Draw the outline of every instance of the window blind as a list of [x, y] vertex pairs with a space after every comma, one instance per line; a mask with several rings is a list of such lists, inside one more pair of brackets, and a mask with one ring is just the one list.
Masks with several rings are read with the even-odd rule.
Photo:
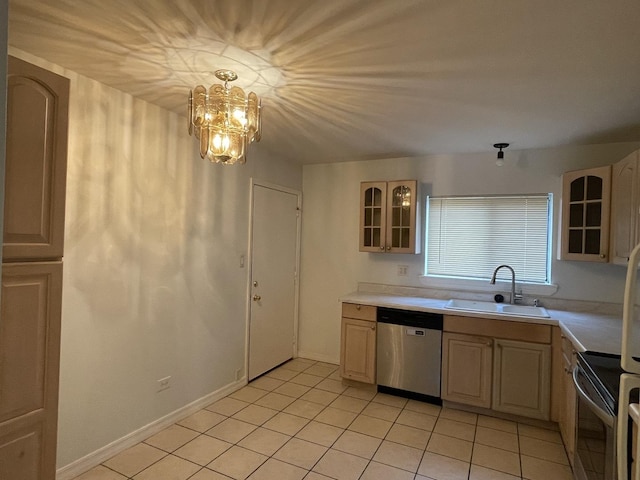
[[[507, 264], [514, 268], [517, 280], [534, 283], [550, 283], [550, 247], [549, 234], [551, 194], [537, 195], [477, 197], [444, 197], [427, 199], [426, 256], [426, 275], [483, 279], [490, 279], [497, 265]], [[511, 280], [510, 273], [503, 269], [498, 274], [499, 279]]]

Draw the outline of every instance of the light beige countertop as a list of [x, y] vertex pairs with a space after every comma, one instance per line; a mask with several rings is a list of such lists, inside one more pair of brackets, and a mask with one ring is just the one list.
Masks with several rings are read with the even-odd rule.
[[[383, 307], [420, 311], [470, 317], [485, 318], [532, 323], [559, 325], [578, 351], [594, 351], [615, 354], [620, 354], [621, 348], [621, 330], [622, 320], [621, 316], [586, 312], [576, 312], [547, 309], [551, 318], [539, 318], [454, 310], [444, 308], [448, 300], [430, 298], [372, 293], [362, 292], [354, 292], [339, 298], [341, 302], [353, 303]], [[634, 351], [634, 355], [640, 353], [640, 338]]]

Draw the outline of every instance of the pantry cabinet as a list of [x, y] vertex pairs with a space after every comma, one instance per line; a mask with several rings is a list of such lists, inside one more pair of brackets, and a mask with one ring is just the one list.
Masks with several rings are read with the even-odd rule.
[[493, 339], [486, 337], [443, 332], [442, 387], [441, 397], [445, 400], [487, 408], [491, 408], [492, 362]]
[[550, 408], [550, 371], [551, 349], [550, 345], [536, 344], [530, 342], [496, 339], [494, 347], [493, 386], [492, 410], [545, 420], [549, 420]]
[[4, 199], [4, 224], [0, 335], [0, 479], [41, 480], [54, 480], [56, 473], [56, 455], [62, 288], [62, 269], [67, 138], [69, 93], [69, 80], [53, 73], [10, 56], [8, 60], [7, 95], [7, 133]]
[[43, 259], [60, 258], [63, 254], [66, 179], [69, 80], [13, 57], [9, 57], [9, 70], [7, 96], [7, 133], [4, 200], [3, 262], [31, 259]]
[[551, 350], [551, 326], [540, 324], [449, 315], [444, 315], [442, 376], [443, 382], [443, 399], [458, 403], [489, 408], [493, 410], [544, 420], [550, 420]]
[[562, 175], [562, 211], [560, 259], [601, 262], [608, 262], [609, 248], [609, 229], [611, 193], [611, 165], [590, 169], [568, 172]]
[[611, 241], [610, 262], [618, 264], [627, 265], [630, 253], [640, 240], [638, 217], [640, 213], [640, 151], [635, 151], [620, 161], [613, 165], [612, 176], [611, 228]]
[[374, 384], [376, 380], [376, 333], [377, 329], [376, 316], [377, 310], [374, 306], [346, 303], [342, 303], [341, 337], [340, 368], [340, 373], [343, 378], [369, 384]]
[[393, 253], [408, 253], [413, 254], [420, 253], [420, 243], [418, 238], [418, 204], [417, 183], [416, 179], [407, 181], [373, 182], [362, 182], [360, 196], [360, 218], [359, 251], [364, 252]]

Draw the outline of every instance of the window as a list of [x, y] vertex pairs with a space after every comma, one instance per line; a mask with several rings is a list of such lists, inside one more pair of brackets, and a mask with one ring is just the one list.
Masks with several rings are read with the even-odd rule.
[[[426, 225], [426, 246], [425, 275], [477, 279], [490, 279], [497, 265], [507, 264], [513, 267], [519, 282], [550, 284], [550, 238], [551, 194], [534, 195], [475, 197], [444, 197], [427, 199]], [[510, 279], [510, 272], [501, 270], [497, 278]]]

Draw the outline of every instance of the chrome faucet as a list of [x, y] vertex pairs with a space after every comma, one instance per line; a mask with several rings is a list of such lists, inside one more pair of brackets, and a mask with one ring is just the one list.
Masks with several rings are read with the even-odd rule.
[[514, 304], [522, 299], [522, 294], [516, 294], [515, 289], [515, 273], [514, 269], [510, 266], [505, 264], [506, 265], [501, 265], [497, 267], [494, 271], [491, 279], [490, 284], [495, 285], [497, 272], [502, 268], [506, 268], [510, 270], [512, 278], [511, 281], [511, 293], [510, 304]]

